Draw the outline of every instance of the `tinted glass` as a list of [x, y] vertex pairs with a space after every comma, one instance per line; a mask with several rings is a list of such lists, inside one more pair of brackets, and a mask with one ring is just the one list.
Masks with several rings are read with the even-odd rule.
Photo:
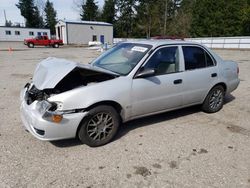
[[179, 58], [178, 47], [164, 47], [166, 48], [162, 48], [156, 51], [146, 64], [144, 67], [145, 68], [151, 68], [155, 69], [157, 75], [165, 74], [170, 73], [178, 72], [179, 68]]
[[214, 63], [212, 59], [208, 53], [206, 52], [205, 51], [206, 59], [207, 67], [214, 66]]
[[183, 48], [183, 49], [185, 64], [185, 68], [186, 70], [190, 70], [200, 68], [206, 67], [206, 59], [205, 55], [204, 50], [198, 47], [186, 46], [185, 46], [181, 48]]

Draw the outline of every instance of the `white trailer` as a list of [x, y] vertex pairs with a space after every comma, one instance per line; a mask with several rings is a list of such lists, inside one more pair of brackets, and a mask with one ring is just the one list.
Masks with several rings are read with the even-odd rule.
[[50, 39], [51, 35], [50, 30], [48, 29], [33, 28], [17, 27], [10, 27], [0, 26], [0, 41], [24, 41], [24, 39], [28, 38], [32, 38], [36, 36], [42, 36], [47, 35]]
[[62, 39], [64, 44], [87, 44], [91, 41], [98, 41], [104, 44], [105, 43], [112, 44], [113, 42], [113, 25], [109, 23], [103, 22], [83, 21], [74, 21], [60, 20], [56, 26], [56, 33], [57, 39]]

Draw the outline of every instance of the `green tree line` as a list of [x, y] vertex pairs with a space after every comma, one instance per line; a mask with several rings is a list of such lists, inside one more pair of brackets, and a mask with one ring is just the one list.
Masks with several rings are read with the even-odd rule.
[[114, 24], [115, 36], [118, 37], [149, 37], [161, 35], [171, 36], [192, 37], [231, 36], [250, 35], [250, 0], [168, 0], [105, 0], [104, 6], [102, 11], [98, 10], [97, 3], [93, 0], [87, 0], [83, 2], [81, 17], [82, 20], [92, 20], [108, 22]]
[[[92, 21], [102, 21], [114, 24], [114, 33], [115, 37], [125, 37], [148, 38], [155, 36], [168, 36], [191, 37], [202, 37], [237, 36], [241, 36], [250, 35], [250, 0], [166, 0], [105, 0], [103, 8], [99, 8], [97, 0], [81, 0], [80, 8], [81, 10], [79, 15], [81, 20]], [[39, 11], [33, 0], [19, 0], [17, 6], [20, 10], [22, 16], [25, 18], [27, 27], [43, 27], [50, 28], [53, 35], [55, 31], [56, 17], [56, 12], [53, 6], [53, 3], [47, 0], [44, 9], [44, 17]]]
[[[45, 3], [45, 5], [40, 12], [37, 5], [35, 5], [34, 0], [19, 0], [18, 4], [15, 5], [20, 9], [21, 16], [22, 15], [25, 19], [25, 25], [26, 27], [41, 28], [49, 28], [51, 32], [51, 34], [55, 34], [55, 25], [57, 22], [56, 14], [57, 16], [57, 14], [53, 6], [53, 3], [48, 0]], [[43, 14], [44, 12], [44, 16], [42, 16]]]

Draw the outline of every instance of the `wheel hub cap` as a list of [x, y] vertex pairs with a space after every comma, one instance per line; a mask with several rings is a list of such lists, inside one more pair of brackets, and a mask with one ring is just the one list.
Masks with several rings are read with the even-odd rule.
[[93, 116], [89, 121], [87, 127], [87, 132], [89, 137], [93, 140], [99, 140], [97, 141], [103, 140], [108, 137], [111, 133], [113, 129], [114, 125], [113, 119], [111, 115], [103, 112], [104, 113], [99, 113]]
[[223, 94], [221, 90], [215, 90], [211, 96], [210, 98], [209, 105], [211, 109], [216, 109], [220, 107], [223, 101]]

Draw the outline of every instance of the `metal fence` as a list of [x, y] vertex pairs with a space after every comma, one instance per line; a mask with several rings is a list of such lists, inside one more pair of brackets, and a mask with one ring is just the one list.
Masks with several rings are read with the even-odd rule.
[[[250, 49], [250, 36], [246, 37], [219, 37], [201, 38], [185, 38], [186, 41], [191, 41], [199, 43], [205, 45], [210, 48], [214, 48], [229, 49]], [[144, 39], [124, 38], [114, 38], [114, 43], [116, 43], [124, 41], [135, 41], [146, 40]]]
[[188, 41], [192, 41], [205, 45], [210, 48], [214, 48], [237, 49], [250, 49], [250, 37], [212, 37], [210, 38], [187, 38], [184, 40]]

